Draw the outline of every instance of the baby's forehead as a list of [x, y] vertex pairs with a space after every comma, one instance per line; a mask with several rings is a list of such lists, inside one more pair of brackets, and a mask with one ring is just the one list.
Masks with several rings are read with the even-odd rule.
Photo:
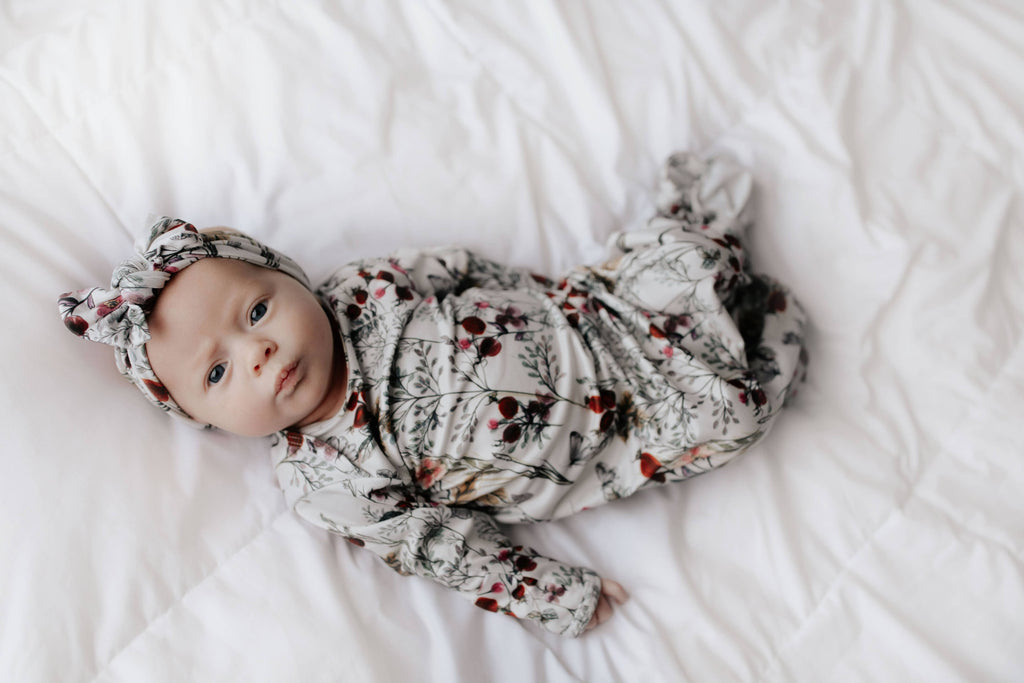
[[150, 319], [150, 327], [158, 327], [170, 319], [187, 319], [200, 316], [203, 310], [219, 306], [248, 289], [256, 286], [274, 276], [274, 271], [235, 259], [217, 258], [207, 258], [196, 262], [173, 275], [157, 298]]
[[274, 272], [266, 268], [235, 259], [221, 258], [206, 258], [198, 261], [173, 275], [161, 294], [176, 293], [197, 294], [203, 297], [222, 296], [240, 286], [272, 276]]

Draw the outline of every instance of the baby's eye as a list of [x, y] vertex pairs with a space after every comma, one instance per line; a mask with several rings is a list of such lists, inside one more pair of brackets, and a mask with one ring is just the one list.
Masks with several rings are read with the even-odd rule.
[[267, 310], [267, 306], [264, 302], [260, 302], [254, 306], [250, 313], [250, 323], [254, 324], [260, 320], [265, 314]]
[[208, 375], [208, 382], [211, 384], [215, 384], [219, 382], [223, 377], [225, 372], [225, 368], [224, 364], [218, 364], [212, 368]]

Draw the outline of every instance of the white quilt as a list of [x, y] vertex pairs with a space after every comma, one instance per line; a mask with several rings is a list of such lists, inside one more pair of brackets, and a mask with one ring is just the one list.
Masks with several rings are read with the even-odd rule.
[[[0, 289], [6, 333], [0, 339], [0, 681], [1005, 681], [1024, 680], [1024, 43], [1024, 5], [1014, 0], [699, 2], [695, 0], [557, 1], [0, 0]], [[578, 640], [562, 639], [485, 612], [423, 579], [399, 577], [373, 556], [306, 524], [286, 508], [261, 442], [195, 432], [152, 409], [116, 371], [108, 348], [73, 339], [56, 316], [57, 294], [104, 281], [152, 212], [245, 230], [294, 256], [317, 281], [343, 257], [378, 255], [398, 247], [458, 243], [508, 263], [550, 272], [600, 258], [611, 231], [640, 226], [651, 212], [659, 163], [673, 150], [729, 151], [753, 170], [757, 184], [750, 248], [756, 266], [789, 284], [810, 314], [810, 381], [767, 439], [723, 470], [554, 523], [511, 529], [514, 538], [619, 580], [633, 596], [606, 625]]]

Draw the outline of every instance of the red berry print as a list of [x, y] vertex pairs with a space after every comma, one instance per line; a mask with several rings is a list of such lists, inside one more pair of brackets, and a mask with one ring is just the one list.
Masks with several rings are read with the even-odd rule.
[[509, 419], [513, 418], [518, 413], [518, 403], [514, 397], [506, 396], [501, 399], [498, 403], [498, 407], [500, 412], [504, 418]]
[[69, 316], [64, 322], [66, 327], [73, 333], [79, 336], [83, 336], [89, 327], [88, 322], [80, 316]]
[[147, 379], [142, 380], [152, 396], [154, 396], [158, 401], [165, 402], [170, 399], [170, 395], [166, 388], [159, 382], [154, 381]]
[[600, 390], [600, 397], [601, 405], [607, 410], [615, 409], [616, 401], [616, 397], [614, 392], [610, 390]]
[[356, 428], [363, 428], [369, 421], [369, 416], [365, 406], [361, 405], [356, 410], [353, 425]]
[[359, 289], [354, 292], [354, 299], [357, 304], [361, 305], [365, 304], [367, 300], [368, 294], [365, 289]]
[[510, 424], [504, 429], [502, 437], [504, 442], [509, 443], [513, 443], [520, 438], [522, 431], [521, 427], [517, 424]]
[[535, 561], [529, 557], [525, 556], [521, 556], [516, 559], [515, 565], [518, 569], [524, 571], [532, 571], [536, 569], [537, 565]]
[[662, 463], [651, 454], [645, 452], [640, 455], [641, 468], [641, 472], [645, 478], [652, 478], [660, 467], [662, 467]]
[[785, 294], [779, 290], [775, 290], [769, 295], [768, 304], [769, 309], [775, 312], [782, 312], [786, 310], [787, 304]]
[[468, 332], [475, 335], [482, 334], [486, 328], [485, 322], [476, 316], [472, 316], [462, 320], [462, 327]]
[[496, 339], [489, 337], [482, 340], [480, 344], [480, 352], [482, 356], [491, 357], [498, 355], [500, 353], [502, 346]]
[[491, 612], [498, 612], [498, 602], [492, 598], [481, 597], [476, 600], [475, 604], [476, 606]]

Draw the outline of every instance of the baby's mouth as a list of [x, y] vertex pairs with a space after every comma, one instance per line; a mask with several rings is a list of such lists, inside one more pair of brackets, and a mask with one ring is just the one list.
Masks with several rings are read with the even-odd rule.
[[295, 361], [283, 369], [277, 378], [275, 388], [275, 395], [279, 395], [283, 391], [293, 389], [298, 380], [298, 372], [297, 374], [298, 361]]

